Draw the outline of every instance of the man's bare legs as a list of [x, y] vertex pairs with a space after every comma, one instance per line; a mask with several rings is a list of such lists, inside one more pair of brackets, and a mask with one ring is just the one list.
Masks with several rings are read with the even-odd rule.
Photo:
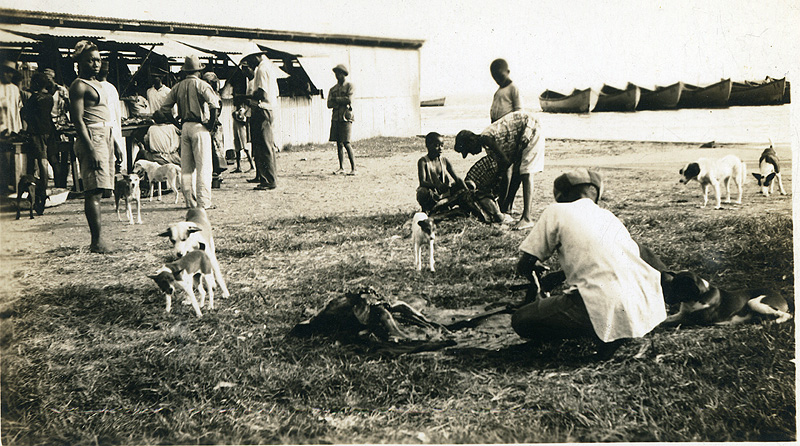
[[518, 223], [514, 227], [515, 230], [520, 230], [533, 227], [535, 223], [532, 219], [531, 212], [532, 212], [533, 194], [532, 174], [523, 174], [519, 176], [523, 189], [523, 210], [521, 218]]
[[91, 235], [90, 251], [94, 253], [107, 253], [111, 252], [110, 246], [106, 244], [101, 235], [101, 199], [103, 195], [103, 190], [94, 190], [85, 192], [84, 208]]

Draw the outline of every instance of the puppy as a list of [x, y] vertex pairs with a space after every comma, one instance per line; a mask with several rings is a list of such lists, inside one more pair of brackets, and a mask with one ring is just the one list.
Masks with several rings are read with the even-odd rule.
[[164, 232], [158, 235], [168, 237], [173, 246], [177, 256], [181, 257], [192, 251], [199, 250], [205, 252], [209, 259], [217, 282], [221, 288], [223, 297], [229, 297], [230, 295], [220, 269], [218, 261], [215, 254], [215, 247], [211, 229], [211, 225], [205, 210], [200, 208], [193, 208], [188, 210], [184, 221], [179, 222], [172, 225]]
[[34, 219], [33, 211], [35, 210], [38, 215], [43, 215], [44, 210], [47, 197], [45, 192], [41, 192], [37, 194], [37, 188], [41, 190], [41, 180], [33, 175], [27, 174], [21, 176], [17, 188], [17, 194], [16, 205], [17, 209], [16, 214], [16, 220], [20, 219], [21, 209], [21, 202], [23, 193], [27, 192], [28, 195], [27, 200], [29, 203], [29, 211], [30, 219]]
[[153, 196], [154, 188], [157, 183], [158, 187], [158, 201], [161, 201], [162, 190], [161, 189], [161, 182], [166, 181], [168, 185], [175, 194], [175, 204], [179, 202], [178, 191], [178, 184], [181, 172], [181, 168], [174, 164], [170, 163], [163, 165], [149, 161], [140, 159], [134, 163], [133, 172], [140, 176], [145, 173], [150, 184], [150, 191], [149, 200], [151, 203]]
[[783, 323], [792, 318], [786, 300], [775, 290], [765, 288], [728, 291], [712, 286], [707, 281], [688, 271], [675, 273], [667, 272], [662, 275], [662, 287], [666, 304], [680, 304], [680, 309], [678, 313], [667, 317], [662, 326], [674, 326], [679, 324], [692, 325], [725, 325], [742, 323], [754, 319], [773, 319], [775, 323]]
[[767, 196], [774, 191], [774, 184], [773, 180], [777, 179], [779, 190], [781, 195], [786, 195], [782, 181], [780, 170], [780, 162], [773, 146], [772, 141], [770, 141], [770, 146], [762, 152], [759, 161], [759, 173], [752, 173], [757, 180], [763, 195]]
[[708, 200], [708, 193], [709, 187], [713, 187], [715, 192], [716, 202], [715, 209], [721, 209], [720, 183], [724, 183], [727, 193], [726, 203], [730, 203], [730, 181], [732, 180], [737, 185], [738, 193], [738, 198], [735, 204], [741, 204], [742, 200], [742, 189], [744, 181], [744, 173], [746, 170], [746, 166], [736, 155], [729, 155], [717, 160], [713, 159], [701, 158], [694, 162], [688, 164], [678, 172], [682, 175], [680, 182], [686, 184], [693, 180], [698, 181], [703, 189], [704, 197], [704, 202], [702, 208], [706, 207]]
[[131, 204], [132, 200], [136, 202], [137, 210], [137, 215], [136, 224], [142, 224], [140, 209], [141, 203], [140, 179], [138, 175], [132, 174], [116, 174], [115, 179], [114, 192], [115, 204], [118, 220], [122, 221], [119, 211], [119, 205], [121, 200], [125, 199], [126, 211], [126, 216], [130, 225], [134, 224], [133, 214]]
[[422, 252], [424, 244], [429, 246], [429, 267], [431, 272], [435, 272], [434, 263], [434, 251], [435, 229], [435, 224], [432, 218], [429, 218], [424, 212], [418, 212], [414, 214], [412, 221], [412, 237], [416, 270], [421, 272], [422, 266]]
[[[201, 307], [205, 307], [205, 297], [208, 293], [209, 303], [208, 309], [214, 309], [214, 289], [215, 285], [214, 276], [211, 260], [204, 251], [196, 250], [187, 253], [176, 261], [166, 264], [153, 275], [147, 276], [155, 281], [166, 296], [166, 313], [171, 312], [172, 297], [177, 289], [182, 289], [186, 294], [198, 318], [202, 317]], [[198, 291], [201, 300], [198, 302], [193, 290], [196, 277]]]

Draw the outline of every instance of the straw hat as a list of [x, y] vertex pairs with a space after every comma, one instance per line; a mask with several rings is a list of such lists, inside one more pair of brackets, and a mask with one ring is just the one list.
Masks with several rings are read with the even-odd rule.
[[205, 65], [201, 63], [197, 55], [191, 55], [186, 57], [185, 61], [182, 67], [181, 66], [181, 71], [188, 72], [197, 72], [203, 70], [205, 67]]
[[339, 64], [332, 69], [333, 72], [337, 72], [337, 71], [342, 73], [346, 76], [349, 75], [349, 72], [347, 68], [344, 64]]
[[18, 73], [15, 62], [10, 60], [4, 60], [0, 65], [0, 71], [4, 72], [7, 71], [11, 71], [15, 73]]

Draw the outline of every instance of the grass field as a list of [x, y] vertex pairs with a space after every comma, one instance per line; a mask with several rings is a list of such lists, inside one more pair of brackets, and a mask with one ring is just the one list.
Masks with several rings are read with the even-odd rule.
[[[408, 222], [414, 209], [414, 162], [422, 150], [419, 138], [369, 140], [355, 144], [361, 175], [353, 178], [329, 175], [336, 163], [330, 146], [293, 148], [281, 154], [281, 184], [276, 192], [253, 192], [246, 187], [249, 174], [228, 177], [214, 195], [219, 207], [211, 212], [218, 254], [232, 297], [216, 299], [218, 308], [197, 319], [189, 307], [177, 304], [168, 316], [155, 284], [146, 277], [171, 257], [167, 241], [154, 235], [185, 212], [168, 202], [144, 202], [144, 226], [119, 224], [108, 201], [103, 223], [118, 252], [104, 256], [87, 253], [88, 236], [80, 200], [71, 200], [32, 221], [2, 218], [0, 349], [2, 357], [2, 443], [6, 444], [467, 443], [661, 441], [787, 441], [796, 439], [795, 370], [795, 324], [755, 324], [727, 327], [658, 329], [640, 342], [623, 346], [610, 361], [598, 362], [587, 341], [527, 342], [513, 335], [505, 315], [463, 335], [465, 343], [442, 351], [397, 356], [321, 338], [298, 339], [285, 336], [307, 313], [346, 290], [371, 286], [387, 299], [408, 301], [435, 320], [479, 311], [486, 304], [523, 298], [507, 289], [522, 280], [512, 275], [518, 246], [525, 234], [464, 219], [440, 222], [437, 229], [437, 273], [413, 272]], [[602, 205], [620, 216], [635, 238], [653, 249], [672, 269], [691, 269], [724, 289], [775, 285], [794, 305], [791, 197], [759, 197], [752, 178], [748, 179], [743, 206], [726, 206], [725, 210], [699, 209], [700, 187], [678, 185], [671, 152], [685, 148], [678, 145], [548, 140], [548, 158], [560, 162], [536, 177], [535, 216], [552, 200], [551, 182], [573, 159], [635, 153], [668, 153], [666, 164], [645, 170], [600, 166], [607, 179], [607, 195]], [[463, 160], [448, 155], [462, 173], [474, 159]], [[632, 357], [644, 343], [642, 359]]]

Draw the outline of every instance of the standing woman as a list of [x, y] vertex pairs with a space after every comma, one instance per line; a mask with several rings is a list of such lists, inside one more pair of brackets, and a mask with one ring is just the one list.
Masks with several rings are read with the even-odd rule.
[[327, 102], [327, 107], [332, 109], [332, 118], [330, 136], [329, 141], [333, 141], [337, 143], [337, 147], [339, 164], [339, 169], [334, 174], [344, 174], [343, 163], [343, 149], [346, 149], [350, 164], [352, 170], [346, 175], [355, 175], [356, 171], [353, 152], [350, 142], [350, 137], [353, 118], [352, 106], [351, 106], [354, 88], [352, 84], [345, 81], [345, 77], [349, 74], [347, 68], [342, 63], [332, 68], [337, 80], [337, 84], [332, 87], [329, 91]]

